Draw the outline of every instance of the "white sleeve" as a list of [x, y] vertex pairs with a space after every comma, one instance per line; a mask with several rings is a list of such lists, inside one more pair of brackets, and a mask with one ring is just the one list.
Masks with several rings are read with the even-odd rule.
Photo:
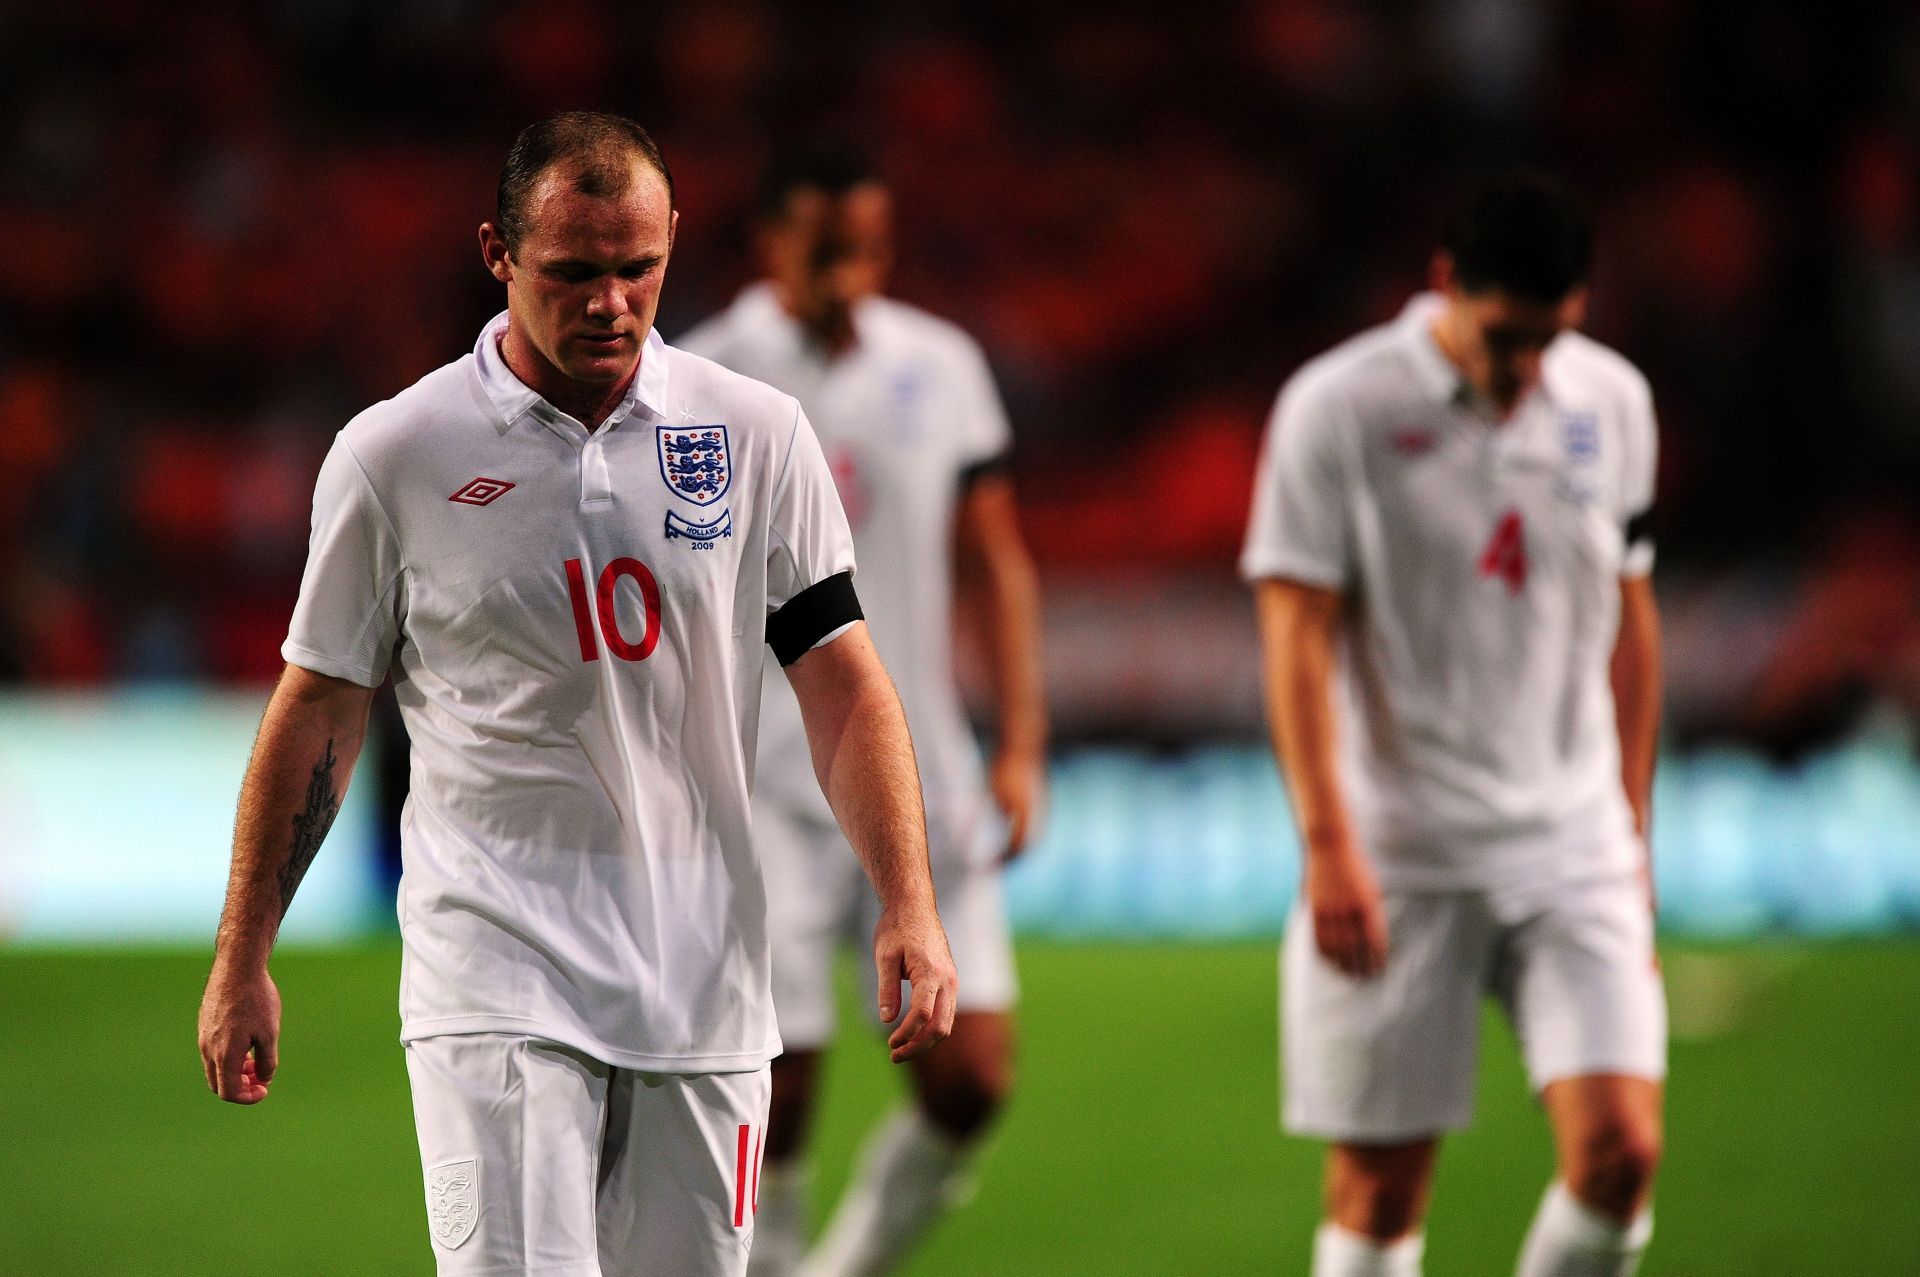
[[1012, 433], [1007, 414], [983, 353], [970, 340], [957, 358], [958, 401], [960, 411], [959, 470], [964, 477], [1003, 460], [1012, 447]]
[[767, 640], [784, 666], [862, 618], [851, 583], [855, 564], [851, 533], [830, 471], [814, 430], [796, 403], [794, 429], [785, 465], [777, 485], [770, 514], [767, 573]]
[[286, 662], [372, 688], [382, 682], [400, 633], [401, 605], [399, 590], [404, 564], [395, 531], [357, 458], [342, 436], [336, 438], [322, 466], [315, 489], [308, 557], [288, 636], [280, 649]]
[[1622, 577], [1641, 577], [1650, 573], [1654, 564], [1655, 551], [1649, 524], [1655, 493], [1657, 462], [1657, 428], [1650, 387], [1637, 377], [1627, 407], [1622, 458], [1623, 469], [1622, 500], [1618, 514], [1622, 524], [1625, 546], [1621, 569]]
[[1347, 506], [1349, 498], [1342, 433], [1348, 418], [1337, 404], [1296, 377], [1284, 387], [1269, 420], [1256, 476], [1252, 512], [1240, 564], [1245, 579], [1282, 578], [1331, 589], [1346, 586], [1351, 575]]

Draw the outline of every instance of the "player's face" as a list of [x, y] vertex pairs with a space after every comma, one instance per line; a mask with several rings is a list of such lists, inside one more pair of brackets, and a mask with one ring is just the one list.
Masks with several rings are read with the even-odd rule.
[[539, 179], [528, 202], [525, 232], [510, 253], [491, 225], [481, 227], [482, 247], [491, 271], [507, 285], [510, 319], [540, 358], [568, 380], [591, 385], [619, 384], [632, 374], [655, 316], [677, 222], [663, 178], [636, 158], [633, 178], [618, 196], [596, 197], [578, 192], [566, 167], [557, 165]]
[[1585, 322], [1587, 291], [1581, 287], [1555, 303], [1517, 297], [1500, 288], [1470, 291], [1461, 286], [1448, 270], [1442, 290], [1448, 304], [1442, 318], [1444, 344], [1466, 380], [1504, 410], [1510, 410], [1539, 382], [1544, 351], [1561, 333]]
[[836, 196], [817, 190], [800, 189], [789, 195], [784, 214], [762, 228], [760, 242], [765, 268], [788, 310], [806, 327], [831, 344], [838, 344], [851, 334], [851, 313], [856, 303], [883, 291], [893, 260], [891, 196], [879, 183], [868, 183]]

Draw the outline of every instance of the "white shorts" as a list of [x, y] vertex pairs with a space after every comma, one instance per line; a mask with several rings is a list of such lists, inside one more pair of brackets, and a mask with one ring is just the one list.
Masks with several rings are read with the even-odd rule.
[[[766, 880], [772, 957], [772, 990], [780, 1035], [787, 1050], [818, 1051], [831, 1043], [837, 1023], [831, 971], [836, 950], [842, 942], [854, 949], [865, 1005], [875, 1007], [876, 982], [871, 945], [880, 907], [858, 860], [838, 828], [770, 801], [754, 800], [754, 837]], [[999, 868], [975, 851], [931, 831], [936, 839], [932, 863], [938, 907], [958, 973], [958, 1010], [1001, 1013], [1011, 1008], [1018, 997], [1013, 951]]]
[[1387, 893], [1388, 957], [1384, 972], [1365, 981], [1342, 974], [1318, 952], [1305, 906], [1296, 906], [1282, 948], [1282, 1048], [1285, 1127], [1293, 1133], [1348, 1143], [1397, 1143], [1462, 1129], [1470, 1122], [1475, 1094], [1482, 999], [1494, 995], [1513, 1025], [1535, 1093], [1558, 1079], [1599, 1074], [1665, 1077], [1666, 1004], [1654, 952], [1652, 921], [1644, 888], [1635, 876], [1561, 887], [1549, 898], [1524, 901], [1485, 892]]
[[539, 1274], [545, 1277], [733, 1277], [744, 1274], [753, 1234], [761, 1149], [770, 1093], [768, 1069], [724, 1074], [658, 1074], [614, 1068], [551, 1042], [502, 1033], [419, 1038], [405, 1045], [425, 1181], [429, 1230], [439, 1274]]

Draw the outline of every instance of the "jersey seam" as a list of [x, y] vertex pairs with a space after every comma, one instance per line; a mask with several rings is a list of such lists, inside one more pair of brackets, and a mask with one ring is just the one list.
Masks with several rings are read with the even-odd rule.
[[396, 550], [401, 550], [400, 563], [393, 575], [395, 580], [410, 567], [402, 546], [402, 540], [395, 525], [365, 467], [347, 439], [341, 438], [342, 448], [353, 464], [393, 540]]
[[[358, 637], [362, 639], [372, 630], [382, 612], [390, 607], [401, 579], [411, 569], [397, 527], [386, 508], [363, 463], [348, 440], [342, 437], [341, 444], [390, 536], [399, 561], [374, 603], [363, 618]], [[372, 667], [368, 666], [368, 677], [372, 678]]]
[[[774, 488], [773, 503], [775, 509], [779, 507], [786, 482], [791, 469], [792, 456], [797, 438], [802, 412], [801, 406], [797, 398], [793, 400], [794, 416], [788, 444]], [[793, 559], [797, 570], [798, 560], [792, 545], [776, 521], [769, 519], [769, 534], [775, 539], [779, 547]]]

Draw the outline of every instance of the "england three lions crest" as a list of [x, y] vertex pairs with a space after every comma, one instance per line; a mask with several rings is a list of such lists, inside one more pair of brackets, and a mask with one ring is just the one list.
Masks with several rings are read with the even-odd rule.
[[657, 447], [663, 479], [675, 494], [697, 505], [706, 506], [718, 501], [729, 489], [732, 475], [727, 426], [719, 424], [709, 425], [677, 426], [657, 426]]
[[479, 1218], [479, 1165], [477, 1159], [470, 1158], [440, 1164], [427, 1170], [427, 1205], [431, 1234], [437, 1243], [448, 1250], [456, 1249], [472, 1235]]

